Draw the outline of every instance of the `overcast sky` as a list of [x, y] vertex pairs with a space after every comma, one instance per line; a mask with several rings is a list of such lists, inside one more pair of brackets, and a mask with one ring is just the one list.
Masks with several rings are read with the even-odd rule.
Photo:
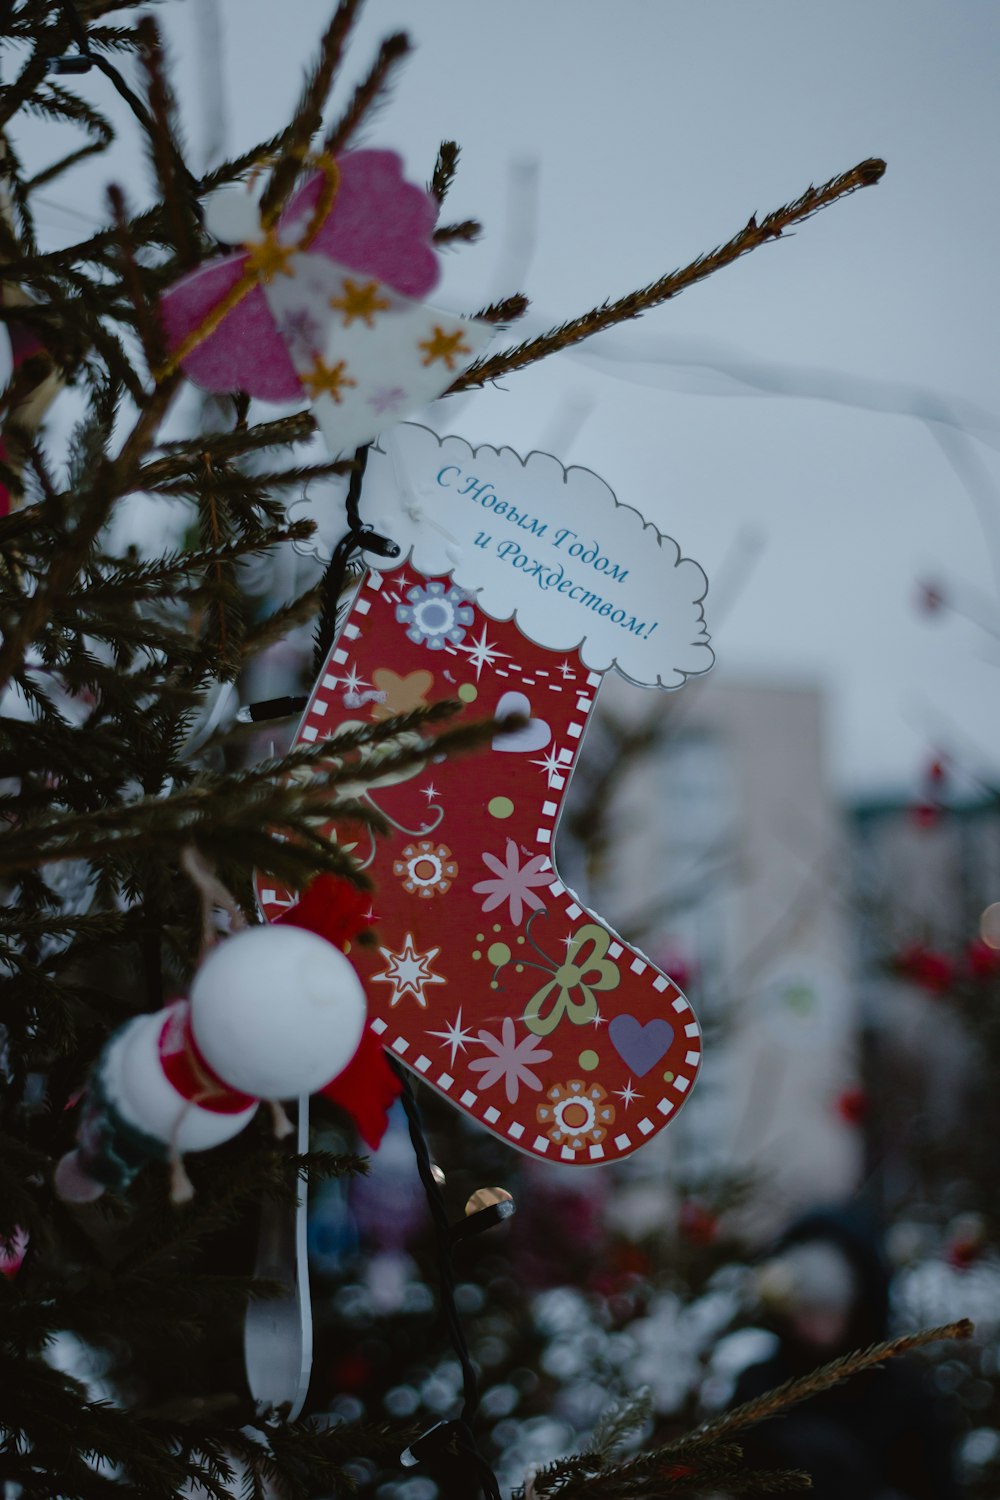
[[[381, 34], [405, 27], [419, 48], [365, 142], [399, 149], [414, 179], [427, 179], [441, 138], [458, 138], [464, 157], [446, 215], [484, 220], [483, 243], [449, 254], [440, 303], [470, 312], [501, 291], [526, 290], [538, 324], [567, 317], [651, 279], [725, 240], [744, 223], [873, 154], [889, 162], [885, 179], [607, 339], [587, 357], [561, 356], [465, 402], [438, 405], [433, 424], [473, 441], [544, 449], [595, 470], [704, 566], [713, 584], [705, 607], [721, 674], [820, 684], [829, 695], [830, 763], [841, 788], [911, 787], [931, 751], [951, 752], [972, 772], [1000, 778], [1000, 641], [952, 614], [929, 619], [916, 608], [917, 580], [932, 579], [1000, 627], [1000, 320], [998, 316], [1000, 7], [977, 0], [840, 0], [687, 0], [369, 0], [345, 82], [361, 74]], [[333, 0], [167, 0], [156, 8], [171, 38], [193, 162], [220, 142], [233, 151], [281, 125]], [[122, 153], [49, 190], [52, 239], [76, 233], [103, 180], [126, 180], [134, 202], [143, 198], [140, 158]], [[222, 23], [221, 77], [211, 66], [211, 13]], [[79, 85], [107, 105], [109, 87], [98, 77]], [[921, 417], [953, 413], [957, 428]]]

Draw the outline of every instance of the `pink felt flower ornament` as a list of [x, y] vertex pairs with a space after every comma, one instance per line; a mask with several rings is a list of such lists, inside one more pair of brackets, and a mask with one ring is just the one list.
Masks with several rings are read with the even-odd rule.
[[420, 300], [437, 284], [440, 266], [431, 241], [438, 207], [429, 193], [404, 179], [400, 159], [389, 151], [359, 151], [322, 161], [273, 225], [262, 225], [248, 196], [227, 188], [206, 204], [206, 225], [221, 239], [243, 244], [235, 253], [220, 256], [181, 278], [161, 298], [161, 316], [169, 352], [195, 384], [216, 392], [244, 391], [261, 399], [285, 402], [309, 398], [333, 453], [349, 451], [422, 404], [440, 395], [491, 336], [490, 325], [441, 312]]

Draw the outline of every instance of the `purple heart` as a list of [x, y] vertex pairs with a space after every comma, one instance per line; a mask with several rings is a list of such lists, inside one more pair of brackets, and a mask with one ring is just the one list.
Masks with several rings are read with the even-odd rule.
[[612, 1045], [632, 1072], [641, 1077], [653, 1068], [668, 1052], [674, 1037], [674, 1029], [669, 1022], [661, 1018], [654, 1019], [644, 1024], [631, 1014], [618, 1014], [609, 1024], [609, 1035]]

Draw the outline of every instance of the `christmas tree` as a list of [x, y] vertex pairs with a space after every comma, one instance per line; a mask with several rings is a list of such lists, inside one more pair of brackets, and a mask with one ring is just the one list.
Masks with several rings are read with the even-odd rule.
[[[326, 957], [349, 999], [358, 989], [338, 948], [363, 934], [367, 883], [351, 853], [316, 829], [338, 819], [385, 832], [359, 792], [388, 774], [477, 747], [499, 727], [451, 706], [394, 711], [339, 738], [336, 761], [321, 742], [261, 758], [252, 706], [240, 719], [237, 693], [251, 698], [254, 664], [269, 647], [317, 621], [313, 672], [326, 660], [353, 551], [392, 545], [357, 522], [367, 445], [318, 460], [303, 451], [316, 425], [313, 406], [273, 419], [241, 387], [206, 404], [200, 422], [179, 433], [173, 414], [188, 360], [219, 327], [211, 311], [178, 340], [160, 302], [191, 270], [219, 258], [204, 203], [217, 190], [254, 179], [259, 191], [259, 231], [220, 318], [281, 268], [276, 225], [304, 179], [318, 195], [309, 234], [322, 229], [351, 145], [385, 95], [410, 46], [405, 35], [389, 36], [332, 125], [324, 117], [360, 0], [337, 6], [287, 127], [199, 178], [188, 168], [155, 22], [129, 3], [14, 0], [0, 21], [17, 72], [3, 94], [3, 314], [12, 364], [4, 395], [2, 560], [3, 930], [2, 1238], [6, 1251], [0, 1371], [3, 1476], [11, 1496], [324, 1494], [390, 1467], [419, 1433], [328, 1419], [338, 1374], [328, 1371], [304, 1417], [288, 1420], [293, 1397], [267, 1405], [240, 1365], [240, 1322], [256, 1327], [255, 1358], [267, 1365], [254, 1309], [288, 1302], [268, 1255], [248, 1249], [261, 1214], [264, 1234], [286, 1230], [302, 1188], [365, 1170], [343, 1135], [286, 1143], [280, 1107], [261, 1115], [255, 1099], [309, 1091], [275, 1084], [227, 1096], [244, 1130], [180, 1163], [180, 1138], [105, 1137], [110, 1038], [147, 1036], [147, 1024], [249, 936], [256, 953], [297, 951], [294, 933], [259, 927], [253, 873], [296, 892], [335, 889], [347, 926]], [[530, 1481], [534, 1494], [764, 1493], [799, 1481], [743, 1471], [737, 1438], [746, 1424], [885, 1356], [876, 1350], [653, 1450], [620, 1462], [621, 1423], [609, 1422], [584, 1454], [546, 1466]], [[740, 229], [728, 242], [684, 267], [541, 334], [481, 355], [457, 373], [443, 394], [481, 387], [668, 300], [883, 173], [873, 159]], [[53, 251], [35, 230], [34, 197], [114, 139], [109, 121], [71, 87], [79, 72], [98, 73], [127, 104], [156, 182], [157, 202], [134, 214], [122, 189], [109, 186], [103, 227], [81, 242]], [[312, 536], [311, 522], [289, 520], [288, 498], [337, 475], [350, 485], [343, 540], [316, 584], [270, 611], [261, 606], [260, 561]], [[467, 1361], [464, 1414], [414, 1446], [413, 1456], [444, 1492], [494, 1491], [495, 1482], [475, 1443], [475, 1369]], [[185, 504], [181, 532], [152, 552], [117, 523], [137, 496]], [[22, 144], [38, 118], [58, 125], [68, 141], [62, 158], [32, 175], [22, 164]], [[74, 395], [80, 415], [64, 446], [45, 432], [44, 407], [61, 386]], [[458, 147], [445, 142], [430, 175], [429, 196], [440, 209], [457, 166]], [[478, 311], [478, 324], [504, 329], [527, 307], [516, 292]], [[447, 1217], [422, 1160], [440, 1226], [442, 1299], [451, 1315]], [[260, 1015], [274, 1010], [266, 960], [244, 981]], [[268, 713], [287, 722], [311, 673], [305, 664]], [[435, 246], [474, 239], [479, 225], [438, 223]], [[427, 358], [446, 361], [462, 334], [435, 328]], [[337, 366], [326, 365], [312, 394], [338, 400]], [[180, 1041], [206, 1068], [197, 1087], [218, 1088], [215, 1065]], [[160, 1158], [137, 1172], [130, 1150]], [[106, 1178], [86, 1177], [102, 1149]], [[344, 314], [365, 321], [366, 307], [355, 300]], [[418, 1156], [422, 1136], [406, 1086]]]

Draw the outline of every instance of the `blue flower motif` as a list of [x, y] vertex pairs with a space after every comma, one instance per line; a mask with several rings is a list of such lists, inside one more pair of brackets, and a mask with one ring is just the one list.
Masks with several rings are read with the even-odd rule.
[[457, 647], [465, 637], [465, 627], [473, 623], [474, 615], [468, 596], [453, 586], [449, 587], [439, 581], [432, 581], [425, 586], [413, 586], [406, 595], [409, 603], [398, 605], [395, 612], [396, 621], [407, 625], [406, 636], [415, 643], [421, 643], [433, 650], [442, 650], [448, 641]]

